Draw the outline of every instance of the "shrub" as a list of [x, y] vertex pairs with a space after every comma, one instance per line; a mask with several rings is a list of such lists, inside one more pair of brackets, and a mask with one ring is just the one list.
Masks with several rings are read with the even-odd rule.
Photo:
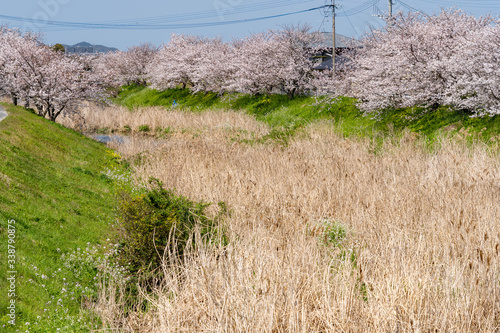
[[164, 259], [164, 255], [169, 258], [170, 262], [177, 261], [183, 256], [187, 248], [194, 245], [195, 232], [205, 240], [213, 240], [219, 238], [226, 241], [219, 228], [221, 217], [226, 212], [224, 204], [219, 204], [222, 210], [213, 218], [207, 217], [205, 212], [210, 203], [192, 201], [185, 197], [175, 194], [173, 190], [164, 189], [159, 181], [154, 179], [149, 181], [154, 185], [153, 189], [143, 194], [133, 197], [128, 194], [122, 194], [119, 201], [118, 216], [121, 226], [121, 230], [119, 238], [120, 247], [119, 260], [122, 265], [128, 266], [131, 274], [153, 272], [160, 268]]

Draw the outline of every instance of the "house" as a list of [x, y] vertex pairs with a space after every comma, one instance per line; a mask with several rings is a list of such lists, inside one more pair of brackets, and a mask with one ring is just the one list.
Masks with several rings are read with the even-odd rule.
[[[316, 50], [314, 54], [311, 58], [315, 67], [312, 69], [319, 70], [328, 70], [333, 68], [332, 54], [333, 46], [332, 33], [322, 32], [321, 37], [322, 42], [315, 46]], [[347, 51], [357, 48], [361, 47], [361, 43], [356, 39], [345, 36], [336, 33], [335, 41], [336, 67], [343, 64], [348, 60], [343, 54]]]

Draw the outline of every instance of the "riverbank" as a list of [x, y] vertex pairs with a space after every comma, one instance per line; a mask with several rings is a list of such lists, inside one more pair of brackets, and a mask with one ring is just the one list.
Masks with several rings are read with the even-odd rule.
[[[8, 253], [13, 261], [2, 261], [0, 272], [0, 331], [5, 332], [54, 332], [58, 329], [63, 332], [87, 332], [100, 327], [100, 321], [91, 310], [97, 294], [97, 266], [102, 265], [100, 259], [110, 245], [108, 240], [114, 229], [115, 213], [115, 193], [118, 187], [125, 186], [116, 180], [127, 171], [120, 164], [119, 157], [103, 145], [76, 132], [44, 119], [23, 108], [5, 105], [10, 116], [0, 124], [0, 214], [0, 250], [4, 259]], [[10, 296], [8, 279], [14, 273], [15, 292]], [[13, 300], [14, 309], [7, 308]], [[15, 318], [15, 324], [8, 323]]]
[[428, 110], [420, 107], [391, 110], [387, 110], [377, 116], [365, 114], [358, 109], [355, 99], [344, 97], [315, 97], [299, 96], [293, 99], [280, 95], [264, 95], [252, 96], [238, 93], [220, 95], [213, 93], [199, 93], [193, 94], [187, 89], [171, 89], [164, 91], [159, 91], [143, 86], [126, 86], [121, 89], [115, 101], [118, 105], [124, 106], [131, 110], [136, 110], [140, 108], [161, 107], [168, 110], [177, 109], [192, 112], [201, 112], [209, 110], [223, 110], [243, 112], [270, 126], [280, 137], [285, 138], [292, 136], [305, 126], [314, 122], [324, 120], [331, 120], [336, 123], [338, 132], [345, 136], [351, 136], [375, 138], [400, 134], [406, 129], [423, 136], [432, 141], [434, 137], [439, 136], [443, 133], [455, 134], [461, 132], [467, 132], [470, 138], [480, 139], [486, 142], [495, 142], [500, 139], [500, 115], [494, 116], [477, 117], [463, 110], [455, 110], [446, 106], [442, 106], [434, 110]]

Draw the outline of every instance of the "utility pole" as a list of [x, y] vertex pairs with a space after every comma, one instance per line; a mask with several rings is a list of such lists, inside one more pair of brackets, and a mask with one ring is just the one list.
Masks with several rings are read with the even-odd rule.
[[393, 24], [393, 0], [388, 0], [388, 16], [387, 21], [390, 26], [394, 25]]
[[382, 14], [378, 8], [379, 7], [374, 6], [374, 11], [375, 11], [379, 14], [372, 14], [372, 16], [373, 16], [381, 18], [386, 21], [386, 23], [390, 26], [394, 25], [393, 24], [393, 8], [394, 0], [388, 0], [388, 11], [387, 15]]
[[336, 7], [335, 0], [332, 0], [332, 43], [333, 41], [332, 48], [332, 69], [334, 74], [335, 74], [336, 68], [336, 31], [335, 26], [336, 28], [335, 19], [335, 15]]

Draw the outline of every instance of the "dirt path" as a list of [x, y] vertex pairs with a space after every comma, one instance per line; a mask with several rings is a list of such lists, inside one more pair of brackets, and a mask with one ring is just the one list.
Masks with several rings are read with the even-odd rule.
[[8, 114], [2, 106], [0, 106], [0, 122], [5, 118], [6, 118]]

